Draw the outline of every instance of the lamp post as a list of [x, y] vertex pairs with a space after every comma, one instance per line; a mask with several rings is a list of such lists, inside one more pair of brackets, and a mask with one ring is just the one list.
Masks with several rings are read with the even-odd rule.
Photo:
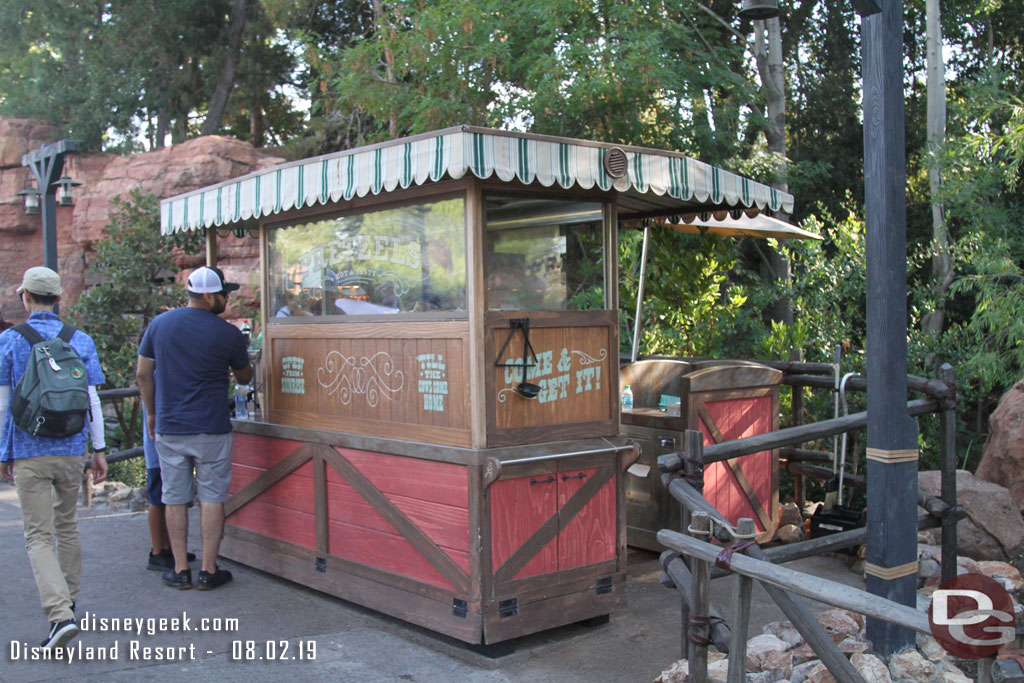
[[77, 148], [75, 140], [64, 139], [54, 143], [46, 144], [22, 157], [22, 165], [29, 167], [35, 178], [37, 189], [27, 188], [18, 194], [25, 196], [27, 214], [31, 211], [30, 203], [33, 199], [41, 214], [43, 231], [43, 254], [45, 266], [57, 272], [57, 247], [56, 224], [57, 190], [61, 191], [61, 206], [71, 205], [70, 188], [78, 184], [66, 176], [62, 177], [66, 154], [75, 152]]

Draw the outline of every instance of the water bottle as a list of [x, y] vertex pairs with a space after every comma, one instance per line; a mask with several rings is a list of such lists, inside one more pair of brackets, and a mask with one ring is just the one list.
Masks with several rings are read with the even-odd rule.
[[235, 408], [234, 413], [235, 419], [248, 419], [249, 415], [248, 406], [248, 395], [251, 388], [247, 385], [240, 384], [235, 386], [234, 404]]
[[250, 344], [251, 330], [249, 320], [245, 318], [241, 327], [241, 332], [244, 338], [245, 342], [246, 348], [248, 348]]
[[626, 385], [621, 394], [621, 410], [624, 412], [631, 412], [633, 409], [633, 394], [631, 390], [630, 385]]

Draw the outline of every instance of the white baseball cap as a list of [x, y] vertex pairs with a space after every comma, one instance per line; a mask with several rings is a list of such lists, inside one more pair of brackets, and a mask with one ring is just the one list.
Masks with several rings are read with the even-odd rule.
[[213, 267], [200, 267], [193, 271], [189, 276], [187, 280], [187, 290], [194, 293], [218, 293], [227, 294], [240, 288], [240, 284], [225, 282], [223, 273], [219, 268]]

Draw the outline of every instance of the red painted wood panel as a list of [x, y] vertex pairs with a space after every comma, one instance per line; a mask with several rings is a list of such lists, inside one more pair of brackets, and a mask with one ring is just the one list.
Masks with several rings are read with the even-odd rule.
[[[733, 440], [771, 431], [773, 423], [773, 401], [771, 396], [764, 396], [718, 401], [710, 401], [705, 404], [725, 440]], [[727, 519], [734, 523], [740, 517], [753, 518], [759, 532], [764, 529], [750, 503], [725, 463], [714, 463], [705, 470], [705, 482], [704, 495]], [[773, 459], [770, 449], [735, 459], [760, 499], [769, 517], [774, 517], [775, 511], [770, 509], [772, 502]], [[698, 420], [700, 430], [704, 436], [705, 446], [715, 443], [703, 420]]]
[[227, 518], [226, 523], [248, 529], [272, 537], [312, 549], [316, 549], [315, 528], [315, 519], [313, 515], [279, 506], [261, 502], [257, 499], [244, 506]]
[[[273, 485], [255, 499], [259, 501], [313, 514], [314, 510], [313, 493], [312, 462], [308, 462]], [[232, 480], [230, 488], [230, 493], [234, 494], [266, 471], [238, 464], [232, 467]]]
[[[591, 500], [563, 528], [558, 537], [559, 571], [616, 558], [616, 535], [617, 527], [615, 482], [614, 478], [601, 487]], [[596, 472], [596, 468], [558, 473], [558, 506], [561, 511], [569, 499], [582, 487], [586, 480]]]
[[[468, 508], [468, 472], [466, 467], [456, 464], [425, 460], [409, 457], [338, 448], [338, 452], [351, 463], [382, 492], [390, 497], [394, 495], [428, 501], [459, 508]], [[328, 467], [328, 482], [342, 482], [341, 478], [332, 468]]]
[[[335, 556], [377, 568], [444, 588], [454, 588], [432, 564], [401, 536], [358, 526], [331, 521], [329, 525], [330, 553]], [[448, 551], [449, 556], [468, 574], [469, 570], [469, 553], [459, 553]]]
[[[531, 485], [531, 477], [520, 477], [496, 481], [490, 486], [492, 567], [495, 571], [549, 518], [554, 515], [557, 508], [557, 485], [555, 481]], [[557, 537], [551, 540], [514, 578], [522, 578], [557, 571]], [[549, 475], [535, 475], [532, 479], [545, 480]]]
[[268, 469], [298, 448], [306, 444], [302, 442], [266, 437], [235, 432], [233, 436], [232, 447], [232, 464], [241, 464], [264, 469]]
[[[449, 550], [465, 553], [469, 551], [469, 529], [468, 510], [397, 496], [387, 496], [389, 500], [434, 542], [454, 558], [454, 554]], [[350, 524], [375, 530], [398, 533], [352, 486], [342, 482], [328, 482], [328, 520]]]

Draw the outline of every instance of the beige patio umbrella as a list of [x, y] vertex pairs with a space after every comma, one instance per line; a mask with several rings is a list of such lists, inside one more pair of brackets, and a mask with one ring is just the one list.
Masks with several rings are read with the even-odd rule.
[[705, 233], [724, 236], [785, 239], [807, 239], [822, 240], [821, 236], [769, 216], [759, 214], [752, 218], [744, 216], [738, 219], [727, 216], [720, 220], [713, 217], [705, 219], [696, 216], [691, 219], [680, 222], [659, 224], [681, 233], [692, 234], [700, 234]]

